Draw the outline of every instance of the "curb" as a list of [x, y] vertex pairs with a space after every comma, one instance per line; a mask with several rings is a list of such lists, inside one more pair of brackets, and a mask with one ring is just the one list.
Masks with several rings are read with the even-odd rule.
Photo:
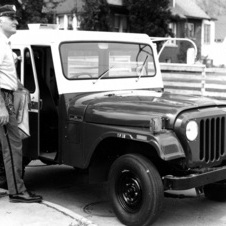
[[[46, 201], [43, 200], [40, 204], [42, 204], [46, 206], [56, 210], [71, 218], [84, 226], [98, 226], [92, 222], [84, 217], [80, 216], [82, 215], [77, 214], [70, 210], [57, 204]], [[3, 197], [8, 196], [8, 191], [0, 188], [0, 197]]]
[[44, 204], [46, 206], [56, 210], [66, 215], [67, 216], [71, 217], [71, 218], [85, 226], [98, 226], [89, 220], [85, 218], [78, 214], [77, 214], [70, 210], [57, 204], [52, 203], [47, 201], [42, 201], [41, 204]]

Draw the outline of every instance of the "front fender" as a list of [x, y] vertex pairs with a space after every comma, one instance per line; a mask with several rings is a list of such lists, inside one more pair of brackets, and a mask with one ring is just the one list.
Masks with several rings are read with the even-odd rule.
[[[171, 131], [165, 131], [161, 133], [157, 134], [153, 134], [148, 131], [139, 131], [135, 129], [127, 128], [120, 129], [115, 127], [108, 128], [111, 126], [96, 125], [91, 127], [86, 128], [86, 134], [91, 133], [92, 135], [92, 130], [96, 132], [93, 137], [92, 142], [86, 142], [85, 146], [86, 160], [85, 165], [89, 164], [90, 160], [98, 145], [104, 140], [108, 138], [114, 138], [134, 141], [141, 142], [148, 144], [155, 149], [158, 155], [162, 160], [167, 161], [171, 160], [185, 157], [184, 151], [180, 143], [175, 134]], [[91, 139], [92, 136], [87, 136], [87, 139]], [[100, 133], [98, 133], [100, 127], [102, 128]], [[87, 145], [91, 143], [93, 145]]]
[[168, 131], [165, 133], [159, 134], [155, 136], [156, 141], [159, 147], [159, 152], [160, 158], [166, 161], [185, 157], [185, 153], [179, 141], [174, 132], [170, 131]]

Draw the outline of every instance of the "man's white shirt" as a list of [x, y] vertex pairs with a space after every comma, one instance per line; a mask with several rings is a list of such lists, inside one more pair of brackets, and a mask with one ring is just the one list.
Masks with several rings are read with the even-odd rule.
[[4, 34], [0, 33], [0, 88], [2, 88], [15, 91], [16, 90], [18, 89], [18, 80], [17, 75], [14, 58], [13, 55], [9, 42], [9, 40]]

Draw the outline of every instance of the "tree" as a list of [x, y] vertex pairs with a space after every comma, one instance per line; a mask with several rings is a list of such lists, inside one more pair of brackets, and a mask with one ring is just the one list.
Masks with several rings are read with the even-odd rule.
[[8, 4], [15, 5], [20, 3], [20, 1], [16, 0], [1, 0], [1, 4], [0, 5], [4, 5]]
[[109, 31], [111, 30], [110, 17], [110, 9], [108, 3], [105, 1], [107, 0], [85, 0], [85, 4], [84, 5], [81, 14], [80, 12], [81, 22], [80, 26], [82, 30], [86, 30], [105, 31]]
[[1, 0], [1, 4], [0, 5], [11, 4], [15, 5], [17, 9], [17, 13], [20, 18], [19, 20], [19, 24], [18, 28], [21, 29], [27, 28], [27, 24], [32, 23], [51, 23], [53, 22], [53, 18], [52, 14], [47, 13], [43, 12], [44, 7], [46, 7], [46, 5], [51, 5], [52, 8], [56, 7], [60, 2], [65, 1], [63, 0], [31, 0]]
[[164, 37], [169, 35], [173, 36], [173, 35], [171, 31], [168, 26], [170, 20], [171, 14], [171, 12], [169, 8], [169, 0], [138, 0], [140, 1], [134, 0], [124, 0], [124, 3], [129, 13], [128, 18], [129, 22], [130, 32], [139, 33], [145, 33], [149, 35], [149, 36], [160, 37]]
[[[159, 36], [164, 37], [169, 35], [173, 36], [172, 31], [168, 28], [168, 24], [170, 20], [171, 14], [169, 7], [169, 0], [124, 0], [123, 3], [124, 12], [128, 13], [128, 17], [129, 31], [136, 33], [145, 33], [151, 36]], [[110, 7], [106, 0], [85, 0], [85, 4], [81, 13], [80, 12], [81, 22], [81, 29], [85, 30], [112, 31], [112, 12]]]

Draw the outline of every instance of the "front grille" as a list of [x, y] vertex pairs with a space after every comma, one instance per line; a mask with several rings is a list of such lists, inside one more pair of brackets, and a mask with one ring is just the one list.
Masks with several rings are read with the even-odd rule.
[[225, 145], [225, 121], [226, 121], [224, 116], [220, 116], [218, 117], [201, 119], [200, 124], [200, 160], [209, 163], [220, 160], [220, 158], [224, 155]]

